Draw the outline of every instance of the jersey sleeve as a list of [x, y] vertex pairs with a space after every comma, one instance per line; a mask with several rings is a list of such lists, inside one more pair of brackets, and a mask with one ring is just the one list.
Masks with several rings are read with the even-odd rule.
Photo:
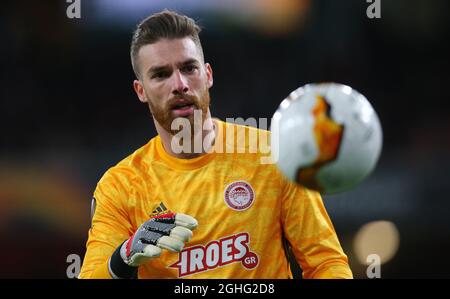
[[353, 278], [352, 273], [348, 264], [348, 259], [342, 249], [335, 231], [319, 193], [302, 187], [290, 182], [284, 182], [284, 199], [282, 205], [282, 223], [286, 239], [291, 246], [293, 254], [303, 270], [303, 278]]
[[108, 260], [117, 247], [133, 233], [126, 207], [129, 192], [127, 192], [127, 178], [118, 171], [111, 171], [111, 168], [100, 180], [94, 193], [95, 206], [93, 214], [91, 227], [88, 233], [87, 249], [79, 276], [79, 278], [111, 278], [108, 268]]

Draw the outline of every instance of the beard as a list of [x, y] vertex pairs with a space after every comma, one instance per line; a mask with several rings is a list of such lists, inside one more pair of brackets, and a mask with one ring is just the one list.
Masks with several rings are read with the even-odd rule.
[[[183, 99], [187, 101], [190, 105], [193, 105], [194, 110], [201, 110], [202, 114], [202, 121], [201, 125], [203, 126], [203, 123], [206, 119], [207, 114], [210, 103], [210, 98], [209, 89], [205, 87], [205, 91], [198, 97], [185, 94], [175, 96], [161, 106], [155, 104], [150, 101], [148, 102], [151, 114], [161, 127], [172, 135], [176, 134], [182, 129], [174, 130], [171, 127], [173, 121], [177, 118], [172, 115], [172, 111], [174, 107], [177, 100]], [[190, 115], [186, 117], [189, 121], [191, 126], [191, 132], [194, 137], [194, 114], [190, 114]]]

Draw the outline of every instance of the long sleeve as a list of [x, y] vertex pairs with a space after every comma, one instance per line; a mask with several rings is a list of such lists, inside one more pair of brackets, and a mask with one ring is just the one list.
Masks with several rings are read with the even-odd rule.
[[282, 211], [282, 223], [285, 236], [291, 246], [293, 252], [303, 271], [303, 278], [353, 278], [352, 273], [348, 264], [348, 259], [341, 246], [331, 221], [324, 206], [320, 194], [292, 183], [286, 183]]
[[92, 224], [88, 234], [87, 249], [80, 273], [79, 278], [111, 278], [108, 269], [108, 260], [117, 247], [133, 233], [132, 226], [130, 222], [124, 206], [127, 202], [126, 187], [126, 180], [117, 176], [117, 172], [114, 174], [107, 172], [99, 182], [94, 193], [95, 206], [95, 212], [93, 213]]

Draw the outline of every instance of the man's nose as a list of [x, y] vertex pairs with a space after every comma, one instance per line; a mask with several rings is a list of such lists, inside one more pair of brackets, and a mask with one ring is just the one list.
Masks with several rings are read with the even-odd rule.
[[182, 94], [187, 93], [189, 89], [187, 79], [181, 72], [177, 70], [177, 71], [174, 72], [173, 92], [175, 94]]

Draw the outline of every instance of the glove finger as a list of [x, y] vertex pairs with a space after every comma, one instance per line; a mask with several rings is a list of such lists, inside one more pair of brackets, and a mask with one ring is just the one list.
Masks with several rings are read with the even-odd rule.
[[160, 256], [162, 251], [161, 248], [158, 247], [154, 245], [148, 244], [150, 245], [145, 246], [144, 250], [143, 251], [143, 255], [147, 256], [145, 257], [153, 258], [158, 257]]
[[185, 243], [175, 238], [167, 236], [162, 236], [157, 242], [157, 246], [161, 248], [166, 249], [173, 252], [180, 252], [183, 248]]
[[182, 226], [177, 226], [171, 230], [170, 237], [177, 239], [183, 242], [189, 242], [191, 239], [193, 235], [192, 231], [189, 229]]
[[198, 225], [198, 221], [193, 217], [185, 214], [179, 213], [178, 212], [175, 216], [175, 223], [176, 225], [185, 227], [191, 230], [194, 230]]
[[144, 247], [143, 251], [135, 254], [130, 258], [128, 264], [131, 266], [137, 266], [142, 264], [149, 260], [160, 256], [162, 252], [162, 249], [156, 246], [152, 245], [148, 245]]

